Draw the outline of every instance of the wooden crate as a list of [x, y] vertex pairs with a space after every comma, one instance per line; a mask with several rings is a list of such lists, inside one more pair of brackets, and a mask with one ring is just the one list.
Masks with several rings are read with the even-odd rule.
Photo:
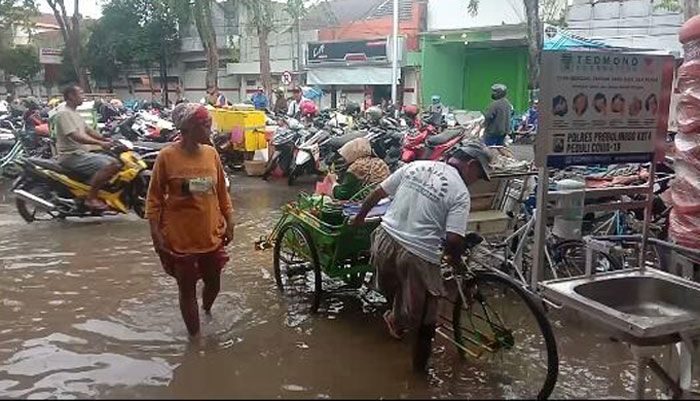
[[483, 236], [505, 233], [508, 229], [508, 224], [510, 219], [506, 213], [498, 210], [486, 210], [482, 211], [472, 211], [469, 216], [468, 231], [476, 232]]

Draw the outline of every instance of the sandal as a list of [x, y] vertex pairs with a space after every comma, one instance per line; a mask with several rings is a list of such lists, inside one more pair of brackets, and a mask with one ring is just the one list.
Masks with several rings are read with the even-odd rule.
[[400, 335], [396, 329], [395, 324], [395, 323], [392, 311], [388, 310], [383, 314], [383, 318], [387, 326], [390, 336], [398, 340], [402, 340], [402, 336]]

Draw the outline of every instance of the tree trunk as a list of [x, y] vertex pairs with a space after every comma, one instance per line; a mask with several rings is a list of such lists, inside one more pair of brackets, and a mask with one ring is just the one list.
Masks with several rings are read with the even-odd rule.
[[270, 30], [258, 28], [259, 49], [260, 67], [260, 73], [262, 86], [269, 100], [271, 97], [271, 75], [270, 52], [268, 40]]
[[196, 27], [205, 52], [207, 72], [205, 78], [205, 84], [207, 88], [218, 88], [218, 79], [219, 57], [215, 31], [212, 25], [211, 6], [211, 0], [196, 0], [194, 4], [194, 18]]
[[527, 18], [528, 38], [528, 89], [530, 89], [531, 97], [537, 92], [540, 86], [540, 75], [541, 55], [543, 44], [543, 27], [539, 15], [539, 5], [537, 0], [524, 0]]
[[698, 6], [698, 0], [683, 0], [683, 4], [684, 20], [688, 21], [687, 20], [698, 14], [699, 9]]
[[30, 91], [30, 95], [33, 96], [34, 96], [34, 90], [33, 86], [31, 82], [31, 79], [30, 79], [26, 81], [28, 87]]
[[160, 65], [160, 75], [162, 91], [163, 96], [162, 97], [163, 106], [167, 107], [169, 100], [168, 78], [167, 71], [167, 65], [164, 45], [161, 46]]

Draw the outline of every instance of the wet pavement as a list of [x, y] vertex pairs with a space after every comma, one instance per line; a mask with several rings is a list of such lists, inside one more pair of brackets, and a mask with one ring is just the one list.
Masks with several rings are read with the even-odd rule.
[[[189, 345], [177, 305], [175, 280], [163, 273], [150, 244], [147, 223], [131, 216], [91, 220], [74, 220], [25, 224], [17, 214], [4, 186], [0, 206], [0, 398], [154, 397], [277, 398], [339, 397], [368, 398], [471, 398], [501, 394], [494, 384], [498, 372], [482, 372], [459, 358], [450, 346], [438, 340], [428, 377], [411, 373], [410, 343], [397, 343], [387, 335], [379, 312], [366, 309], [354, 295], [328, 297], [320, 314], [300, 320], [287, 315], [283, 298], [277, 292], [272, 274], [272, 252], [254, 251], [253, 242], [270, 231], [280, 214], [278, 208], [302, 189], [311, 190], [310, 180], [290, 190], [284, 181], [269, 183], [237, 175], [231, 179], [237, 224], [235, 243], [228, 249], [233, 259], [223, 274], [222, 291], [213, 309], [213, 319], [203, 324], [204, 344]], [[570, 398], [630, 396], [634, 377], [629, 350], [574, 318], [549, 315], [555, 329], [560, 356], [560, 375], [554, 396]]]

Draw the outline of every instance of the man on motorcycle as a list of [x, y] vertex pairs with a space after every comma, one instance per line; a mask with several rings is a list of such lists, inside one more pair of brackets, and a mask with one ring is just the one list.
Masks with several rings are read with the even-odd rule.
[[267, 108], [268, 106], [268, 99], [264, 92], [264, 89], [261, 87], [259, 87], [256, 92], [251, 98], [251, 102], [252, 102], [256, 110], [263, 110]]
[[113, 144], [105, 140], [88, 126], [75, 109], [83, 103], [83, 93], [81, 88], [77, 86], [68, 86], [62, 92], [67, 105], [55, 115], [56, 127], [56, 146], [59, 164], [68, 170], [78, 173], [82, 176], [90, 178], [90, 184], [91, 188], [85, 203], [88, 208], [95, 210], [103, 210], [105, 205], [97, 199], [98, 192], [113, 176], [119, 172], [121, 165], [119, 161], [105, 154], [90, 152], [89, 145], [98, 146], [108, 150]]
[[274, 114], [287, 114], [288, 107], [287, 100], [284, 95], [284, 89], [280, 87], [280, 88], [275, 89], [275, 94], [276, 98], [275, 103], [273, 110]]
[[493, 101], [486, 112], [484, 113], [485, 119], [484, 143], [488, 146], [503, 146], [505, 137], [510, 134], [511, 127], [510, 120], [513, 108], [507, 98], [507, 86], [500, 84], [494, 84], [491, 88]]
[[294, 88], [292, 91], [292, 99], [289, 104], [287, 115], [293, 118], [299, 119], [301, 115], [301, 104], [305, 99], [300, 88]]
[[[481, 144], [472, 143], [458, 148], [448, 162], [430, 161], [417, 161], [406, 165], [387, 178], [364, 202], [353, 223], [357, 226], [362, 224], [370, 210], [381, 200], [389, 196], [393, 197], [392, 203], [384, 216], [380, 227], [372, 235], [372, 263], [376, 270], [377, 284], [393, 308], [385, 313], [384, 318], [391, 336], [400, 340], [407, 330], [418, 328], [419, 341], [429, 343], [434, 335], [438, 309], [438, 299], [444, 292], [443, 283], [440, 267], [443, 255], [447, 256], [450, 263], [458, 265], [464, 250], [470, 207], [469, 185], [481, 179], [489, 180], [490, 154]], [[415, 353], [414, 358], [414, 369], [424, 371], [429, 354]], [[423, 350], [427, 347], [417, 347], [416, 350]]]

